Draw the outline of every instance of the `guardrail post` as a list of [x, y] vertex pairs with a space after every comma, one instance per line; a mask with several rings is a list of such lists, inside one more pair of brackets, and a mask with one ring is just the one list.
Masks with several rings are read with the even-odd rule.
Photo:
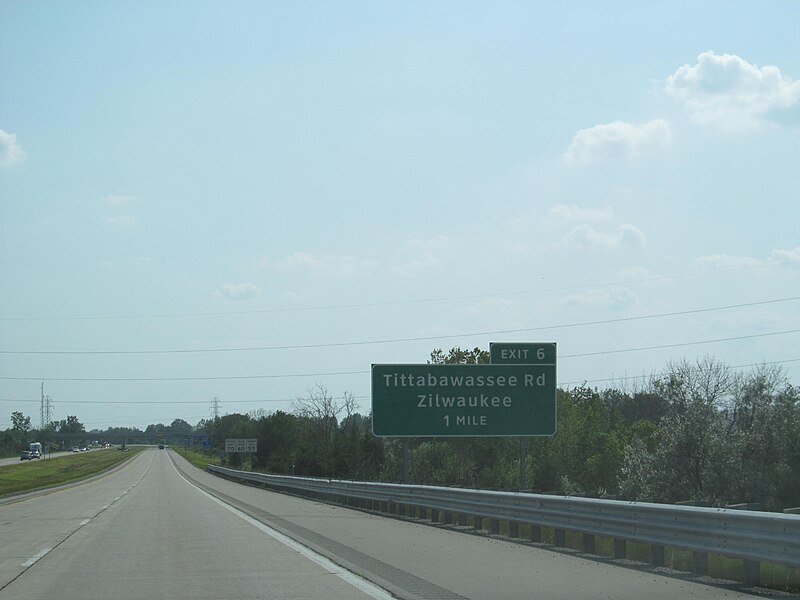
[[708, 557], [707, 553], [694, 551], [693, 554], [693, 573], [701, 575], [706, 575], [708, 571]]
[[519, 538], [519, 523], [514, 521], [509, 521], [509, 538]]
[[458, 516], [458, 522], [459, 526], [465, 527], [467, 524], [467, 517], [466, 513], [459, 513]]
[[438, 522], [439, 520], [439, 510], [432, 507], [431, 512], [430, 521], [434, 523]]
[[444, 511], [443, 516], [443, 522], [449, 525], [452, 523], [452, 512], [450, 511]]
[[531, 526], [530, 539], [532, 542], [541, 543], [541, 526], [532, 524]]
[[490, 519], [490, 533], [493, 534], [499, 534], [500, 532], [500, 523], [499, 519]]
[[759, 586], [760, 584], [760, 562], [756, 560], [743, 559], [744, 583], [748, 585]]
[[566, 546], [566, 530], [559, 528], [554, 528], [554, 544], [559, 547], [563, 547]]
[[583, 543], [583, 552], [591, 554], [595, 554], [595, 534], [590, 534], [584, 533], [582, 541]]
[[625, 559], [627, 555], [627, 548], [626, 539], [614, 538], [613, 543], [613, 555], [615, 559]]
[[483, 518], [480, 516], [474, 516], [473, 519], [473, 527], [475, 531], [479, 531], [482, 530], [482, 524]]
[[402, 476], [402, 483], [407, 484], [409, 481], [410, 450], [409, 438], [404, 438], [403, 440], [402, 455], [403, 453]]
[[658, 566], [660, 567], [665, 565], [665, 550], [664, 546], [653, 544], [651, 544], [650, 549], [650, 561], [653, 566]]

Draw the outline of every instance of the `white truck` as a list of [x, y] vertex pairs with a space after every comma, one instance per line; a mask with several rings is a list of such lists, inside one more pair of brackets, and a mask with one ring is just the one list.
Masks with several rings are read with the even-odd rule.
[[35, 458], [37, 459], [41, 458], [42, 450], [42, 444], [39, 442], [34, 442], [30, 444], [30, 449], [31, 459]]

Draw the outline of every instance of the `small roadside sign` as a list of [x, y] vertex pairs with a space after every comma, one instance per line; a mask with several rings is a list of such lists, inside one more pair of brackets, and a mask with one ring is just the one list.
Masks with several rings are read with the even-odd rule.
[[246, 453], [253, 453], [257, 452], [257, 439], [225, 439], [225, 453], [235, 453], [239, 452]]

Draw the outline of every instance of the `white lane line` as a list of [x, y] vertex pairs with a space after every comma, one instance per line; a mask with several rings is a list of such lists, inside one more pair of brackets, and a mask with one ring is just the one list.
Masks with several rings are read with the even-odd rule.
[[[322, 555], [296, 541], [230, 505], [209, 494], [180, 475], [186, 482], [208, 498], [295, 551], [320, 566], [329, 573], [337, 576], [344, 581], [355, 587], [376, 600], [396, 600], [396, 597], [392, 595], [382, 588], [362, 577], [344, 568]], [[180, 474], [173, 463], [173, 468]]]
[[338, 565], [326, 557], [301, 544], [272, 528], [214, 497], [198, 487], [197, 489], [212, 500], [272, 537], [320, 566], [329, 573], [336, 575], [346, 582], [361, 590], [371, 597], [377, 600], [395, 600], [394, 596], [372, 583]]
[[[75, 530], [70, 533], [62, 540], [53, 547], [43, 549], [38, 553], [21, 564], [21, 567], [28, 568], [32, 566], [55, 548], [59, 546], [72, 536], [78, 530], [90, 522], [117, 501], [131, 489], [130, 487], [127, 491], [120, 496], [116, 497], [113, 502], [103, 506], [100, 510], [94, 517], [83, 519]], [[137, 483], [131, 487], [134, 487], [143, 480], [147, 473], [150, 465], [148, 465], [148, 469], [144, 472]], [[17, 579], [18, 576], [0, 587], [0, 591], [13, 581]], [[150, 463], [152, 465], [152, 457]]]
[[31, 566], [37, 562], [48, 553], [53, 549], [52, 547], [50, 548], [46, 548], [42, 550], [38, 553], [26, 561], [21, 564], [21, 566], [26, 568]]

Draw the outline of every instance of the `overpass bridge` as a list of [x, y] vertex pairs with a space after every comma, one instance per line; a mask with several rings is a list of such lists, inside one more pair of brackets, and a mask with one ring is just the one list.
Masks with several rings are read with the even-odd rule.
[[208, 445], [208, 434], [194, 432], [180, 433], [164, 431], [151, 431], [149, 432], [93, 432], [59, 433], [54, 434], [54, 439], [58, 442], [65, 442], [83, 440], [90, 440], [105, 443], [115, 443], [123, 445], [135, 442], [154, 443], [170, 440], [179, 440], [185, 445]]

